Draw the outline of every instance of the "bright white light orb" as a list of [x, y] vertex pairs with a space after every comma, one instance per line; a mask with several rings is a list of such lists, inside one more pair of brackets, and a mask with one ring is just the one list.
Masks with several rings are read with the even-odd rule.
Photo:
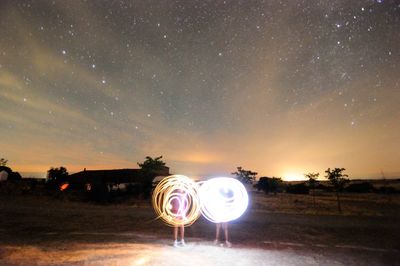
[[245, 211], [248, 205], [248, 195], [246, 190], [242, 183], [236, 179], [225, 177], [218, 177], [202, 182], [198, 192], [200, 200], [201, 212], [204, 217], [210, 221], [216, 223], [226, 222], [234, 220], [240, 217]]
[[200, 202], [197, 191], [198, 185], [192, 180], [186, 176], [182, 175], [172, 175], [164, 178], [160, 181], [154, 190], [152, 196], [152, 201], [153, 207], [159, 218], [160, 218], [167, 224], [171, 226], [177, 226], [182, 225], [187, 226], [192, 224], [200, 217]]

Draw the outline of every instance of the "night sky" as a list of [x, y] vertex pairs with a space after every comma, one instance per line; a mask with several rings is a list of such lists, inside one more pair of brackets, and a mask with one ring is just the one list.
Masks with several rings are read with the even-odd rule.
[[229, 175], [238, 166], [258, 172], [260, 176], [279, 176], [289, 179], [296, 179], [309, 172], [322, 172], [329, 167], [344, 167], [351, 178], [381, 177], [381, 170], [388, 177], [400, 176], [400, 2], [392, 0], [339, 1], [116, 1], [12, 1], [0, 0], [0, 157], [8, 158], [10, 167], [27, 175], [36, 172], [44, 173], [51, 167], [66, 166], [70, 173], [86, 169], [134, 168], [148, 155], [153, 157], [162, 155], [173, 173], [199, 176]]

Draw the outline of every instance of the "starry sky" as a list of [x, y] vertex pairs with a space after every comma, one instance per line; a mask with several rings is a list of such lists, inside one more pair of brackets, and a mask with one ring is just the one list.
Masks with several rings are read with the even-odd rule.
[[0, 156], [8, 159], [10, 168], [26, 175], [43, 175], [51, 167], [66, 166], [70, 173], [86, 169], [134, 168], [148, 155], [153, 157], [162, 155], [172, 172], [195, 176], [228, 175], [239, 166], [258, 172], [260, 176], [279, 176], [285, 179], [297, 179], [307, 172], [322, 172], [329, 167], [344, 167], [351, 178], [381, 177], [382, 170], [387, 178], [400, 176], [400, 5], [399, 1], [379, 0], [351, 1], [344, 0], [228, 1], [26, 1], [1, 0], [0, 6]]

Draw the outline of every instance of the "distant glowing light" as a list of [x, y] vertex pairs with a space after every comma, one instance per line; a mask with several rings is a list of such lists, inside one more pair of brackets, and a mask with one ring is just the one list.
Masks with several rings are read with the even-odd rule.
[[186, 176], [182, 175], [174, 175], [163, 178], [158, 184], [154, 190], [152, 196], [152, 201], [153, 207], [158, 217], [162, 219], [167, 224], [171, 226], [183, 225], [185, 226], [193, 224], [200, 216], [200, 202], [197, 191], [198, 185], [192, 180]]
[[240, 217], [245, 211], [248, 205], [248, 195], [246, 190], [242, 183], [234, 178], [222, 177], [218, 177], [206, 181], [202, 183], [199, 189], [199, 194], [201, 206], [201, 212], [204, 217], [210, 221], [216, 223], [232, 221]]
[[287, 173], [283, 175], [284, 179], [284, 180], [289, 181], [296, 181], [305, 180], [305, 178], [303, 174], [293, 173]]
[[67, 183], [65, 183], [60, 186], [60, 191], [62, 191], [66, 190], [69, 186], [69, 184]]

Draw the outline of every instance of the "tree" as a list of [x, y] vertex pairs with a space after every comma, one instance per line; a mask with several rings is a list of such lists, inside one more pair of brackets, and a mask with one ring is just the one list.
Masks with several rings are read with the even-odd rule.
[[165, 168], [166, 163], [161, 160], [163, 156], [156, 157], [153, 159], [152, 157], [148, 156], [146, 156], [146, 158], [144, 162], [142, 163], [137, 163], [143, 172], [148, 173], [156, 173]]
[[345, 168], [335, 168], [331, 170], [329, 167], [325, 172], [327, 177], [333, 186], [336, 194], [338, 206], [338, 210], [341, 214], [342, 210], [341, 209], [340, 196], [340, 192], [342, 192], [345, 186], [345, 185], [350, 181], [344, 177], [348, 177], [348, 175], [343, 173], [344, 170], [345, 172]]
[[243, 184], [250, 183], [250, 184], [255, 180], [256, 176], [258, 173], [250, 170], [246, 170], [239, 166], [238, 168], [237, 166], [237, 171], [230, 174], [235, 175], [235, 178], [242, 182]]
[[9, 160], [3, 159], [5, 158], [0, 158], [0, 166], [6, 166], [8, 161]]
[[137, 163], [141, 170], [145, 178], [145, 180], [143, 186], [143, 193], [145, 198], [149, 197], [150, 193], [152, 189], [153, 182], [153, 178], [158, 174], [164, 172], [166, 167], [166, 163], [165, 162], [161, 160], [163, 156], [161, 156], [153, 158], [149, 156], [146, 156], [144, 162], [142, 163]]
[[68, 176], [68, 172], [66, 168], [62, 166], [58, 167], [60, 168], [55, 168], [51, 167], [47, 172], [48, 184], [52, 185], [56, 187], [59, 187], [60, 184], [67, 181]]
[[317, 179], [319, 175], [319, 173], [309, 173], [304, 176], [308, 178], [308, 183], [309, 187], [312, 191], [313, 201], [313, 206], [315, 209], [315, 189], [318, 183]]

